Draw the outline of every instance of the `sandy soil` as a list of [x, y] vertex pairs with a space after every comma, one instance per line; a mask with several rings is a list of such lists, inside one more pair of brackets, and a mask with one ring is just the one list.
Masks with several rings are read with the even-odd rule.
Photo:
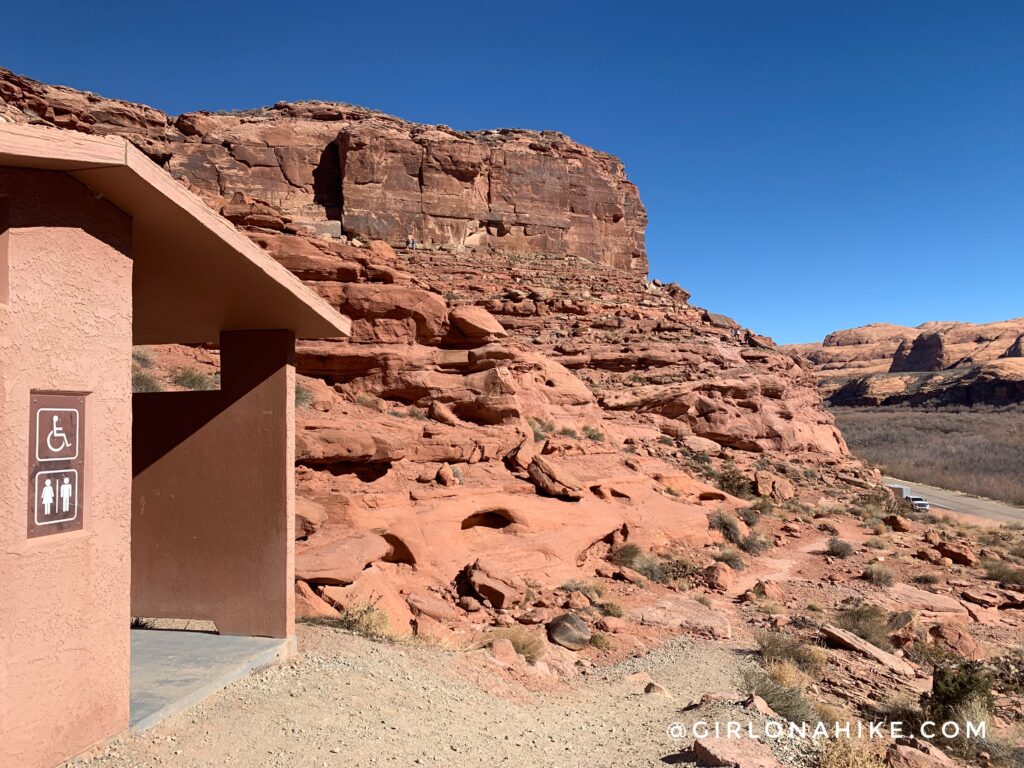
[[[247, 768], [421, 765], [488, 766], [511, 765], [543, 768], [604, 765], [623, 767], [662, 765], [665, 758], [677, 765], [690, 765], [676, 756], [682, 746], [667, 736], [667, 725], [682, 718], [678, 711], [694, 698], [734, 688], [742, 652], [718, 643], [675, 639], [652, 653], [603, 669], [594, 668], [570, 685], [552, 681], [549, 691], [532, 692], [497, 666], [486, 650], [465, 654], [419, 645], [381, 645], [328, 627], [300, 627], [300, 655], [284, 665], [264, 670], [218, 693], [199, 706], [139, 735], [123, 739], [79, 763], [112, 768], [243, 766]], [[645, 681], [626, 677], [644, 671], [670, 691], [672, 698], [644, 694]]]

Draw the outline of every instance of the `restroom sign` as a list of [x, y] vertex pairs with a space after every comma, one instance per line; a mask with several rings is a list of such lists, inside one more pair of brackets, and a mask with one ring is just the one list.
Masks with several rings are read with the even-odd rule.
[[85, 456], [85, 396], [76, 394], [33, 392], [30, 399], [30, 419], [28, 503], [28, 534], [29, 538], [81, 529], [83, 525], [83, 491]]

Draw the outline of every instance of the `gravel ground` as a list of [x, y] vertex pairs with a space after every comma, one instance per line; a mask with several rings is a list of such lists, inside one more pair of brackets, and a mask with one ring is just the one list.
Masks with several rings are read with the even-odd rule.
[[[261, 671], [211, 697], [201, 705], [142, 734], [116, 741], [108, 749], [74, 764], [120, 768], [240, 766], [246, 768], [320, 768], [411, 765], [476, 766], [514, 765], [529, 768], [568, 768], [611, 764], [619, 768], [670, 764], [689, 765], [677, 752], [685, 745], [668, 737], [666, 727], [681, 718], [680, 709], [692, 700], [735, 687], [742, 654], [721, 644], [681, 639], [672, 640], [650, 654], [610, 667], [594, 669], [577, 681], [553, 691], [532, 692], [505, 676], [482, 652], [466, 655], [424, 646], [379, 644], [326, 627], [301, 627], [299, 640], [302, 653], [287, 664]], [[645, 672], [670, 691], [672, 698], [643, 694], [644, 682], [625, 678], [635, 672]]]

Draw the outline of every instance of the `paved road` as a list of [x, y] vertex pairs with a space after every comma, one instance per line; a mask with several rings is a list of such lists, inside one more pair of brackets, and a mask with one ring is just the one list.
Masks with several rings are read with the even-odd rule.
[[1024, 522], [1024, 508], [1014, 506], [1004, 503], [934, 487], [912, 483], [908, 481], [885, 477], [883, 481], [887, 484], [898, 484], [908, 487], [913, 495], [921, 496], [931, 503], [933, 507], [939, 507], [957, 512], [1002, 522]]

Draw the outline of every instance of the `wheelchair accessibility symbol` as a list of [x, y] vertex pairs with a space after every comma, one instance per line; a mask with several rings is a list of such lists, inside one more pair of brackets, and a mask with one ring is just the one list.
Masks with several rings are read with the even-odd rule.
[[37, 411], [36, 436], [36, 460], [41, 461], [65, 461], [77, 459], [79, 450], [79, 411], [74, 408], [41, 408]]

